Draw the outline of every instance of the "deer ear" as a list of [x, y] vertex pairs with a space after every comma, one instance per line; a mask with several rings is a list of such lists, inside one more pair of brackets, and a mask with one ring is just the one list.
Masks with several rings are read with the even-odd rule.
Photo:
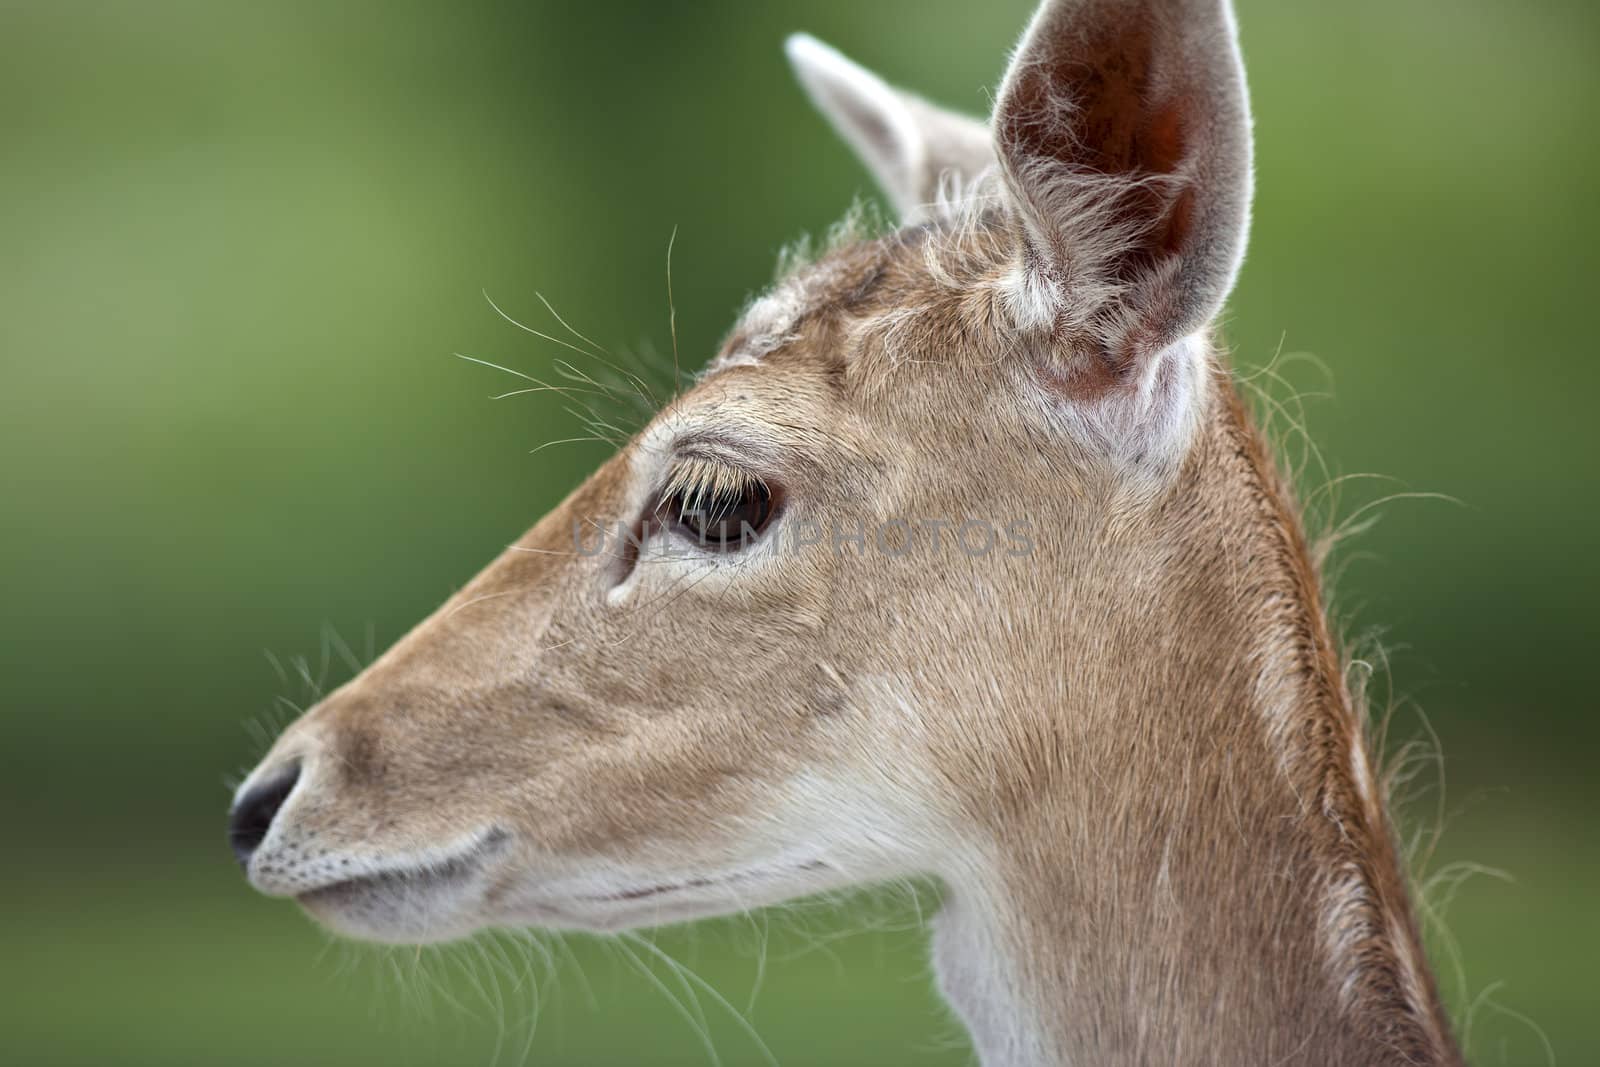
[[1163, 350], [1204, 326], [1222, 306], [1243, 258], [1252, 186], [1250, 124], [1243, 72], [1229, 0], [1045, 0], [1026, 31], [1002, 84], [994, 116], [995, 143], [1017, 223], [1022, 259], [1009, 297], [1020, 326], [1049, 329], [1057, 342], [1091, 354], [1091, 382], [1148, 382]]
[[803, 87], [817, 107], [862, 159], [903, 220], [912, 223], [926, 216], [946, 173], [965, 183], [995, 162], [988, 126], [976, 119], [943, 109], [897, 89], [810, 35], [794, 34], [786, 40], [785, 51]]

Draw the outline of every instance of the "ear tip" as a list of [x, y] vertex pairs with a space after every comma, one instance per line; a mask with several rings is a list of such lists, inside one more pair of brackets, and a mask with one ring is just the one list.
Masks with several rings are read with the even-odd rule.
[[820, 49], [826, 47], [820, 40], [808, 33], [802, 32], [795, 32], [790, 34], [785, 38], [783, 46], [785, 54], [791, 62], [798, 63], [813, 55]]
[[811, 34], [802, 31], [798, 31], [790, 34], [784, 39], [784, 50], [791, 58], [823, 43]]
[[814, 69], [830, 63], [837, 63], [842, 57], [838, 51], [810, 34], [803, 32], [796, 32], [789, 35], [784, 42], [784, 52], [792, 66], [798, 71]]

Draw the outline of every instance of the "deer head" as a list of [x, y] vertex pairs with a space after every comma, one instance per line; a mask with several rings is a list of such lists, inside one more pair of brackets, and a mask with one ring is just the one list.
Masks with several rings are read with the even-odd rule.
[[[1277, 1050], [1360, 1009], [1364, 978], [1347, 979], [1372, 938], [1416, 954], [1403, 897], [1383, 868], [1357, 884], [1336, 878], [1338, 834], [1305, 795], [1325, 799], [1319, 759], [1338, 763], [1343, 834], [1382, 859], [1388, 838], [1297, 529], [1207, 334], [1242, 261], [1251, 188], [1249, 115], [1235, 30], [1226, 0], [1047, 0], [1025, 32], [985, 125], [898, 91], [809, 37], [787, 47], [804, 87], [871, 168], [905, 223], [890, 233], [846, 238], [750, 305], [705, 373], [554, 511], [380, 659], [289, 727], [236, 795], [231, 838], [252, 884], [351, 936], [408, 942], [460, 937], [486, 925], [527, 924], [607, 930], [709, 916], [880, 879], [932, 873], [950, 886], [940, 975], [991, 1058], [1034, 1062], [1088, 1049], [1148, 1052], [1132, 1022], [1084, 1028], [1142, 989], [1158, 999], [1168, 972], [1135, 964], [1130, 943], [1167, 930], [1195, 981], [1150, 1010], [1175, 1033], [1205, 1016], [1259, 1060], [1263, 1005], [1354, 998]], [[1225, 924], [1216, 882], [1254, 901], [1271, 865], [1289, 884], [1266, 910]], [[1408, 957], [1389, 974], [1426, 1013], [1432, 985]], [[1162, 885], [1191, 894], [1177, 926], [1152, 925]], [[1244, 958], [1231, 1013], [1212, 1004], [1231, 952]], [[1266, 973], [1248, 963], [1287, 939], [1300, 958]], [[1304, 736], [1321, 715], [1339, 727], [1331, 757]], [[1447, 1045], [1433, 1022], [1415, 1040]]]

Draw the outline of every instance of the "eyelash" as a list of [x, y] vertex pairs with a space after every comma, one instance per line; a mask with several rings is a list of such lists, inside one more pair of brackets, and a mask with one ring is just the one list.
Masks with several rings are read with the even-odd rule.
[[674, 466], [657, 498], [653, 518], [683, 538], [710, 550], [730, 552], [743, 549], [762, 535], [778, 511], [778, 495], [764, 479], [746, 470], [707, 457], [687, 457]]

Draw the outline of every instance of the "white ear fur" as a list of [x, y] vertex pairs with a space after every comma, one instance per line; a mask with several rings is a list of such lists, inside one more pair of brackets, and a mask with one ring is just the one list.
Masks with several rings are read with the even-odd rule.
[[979, 120], [945, 110], [897, 89], [827, 45], [806, 34], [794, 34], [785, 42], [785, 51], [804, 89], [818, 108], [864, 162], [904, 222], [914, 222], [926, 217], [944, 175], [949, 174], [966, 183], [994, 162], [992, 138], [986, 125]]

